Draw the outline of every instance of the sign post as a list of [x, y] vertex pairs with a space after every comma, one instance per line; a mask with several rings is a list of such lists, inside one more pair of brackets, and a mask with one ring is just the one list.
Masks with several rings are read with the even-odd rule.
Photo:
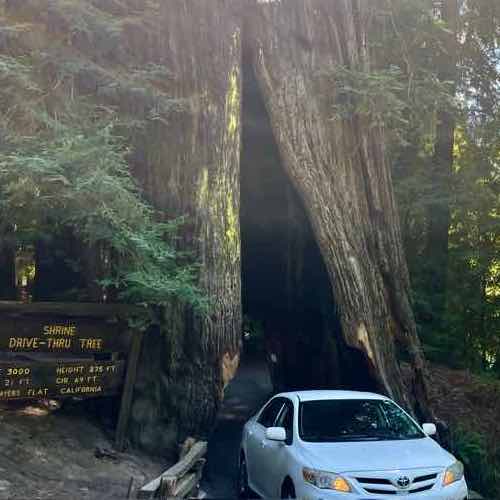
[[128, 364], [124, 388], [122, 396], [118, 422], [116, 432], [116, 445], [119, 451], [123, 451], [125, 447], [125, 439], [130, 413], [133, 397], [133, 391], [135, 384], [142, 341], [142, 333], [138, 331], [134, 334], [128, 360]]

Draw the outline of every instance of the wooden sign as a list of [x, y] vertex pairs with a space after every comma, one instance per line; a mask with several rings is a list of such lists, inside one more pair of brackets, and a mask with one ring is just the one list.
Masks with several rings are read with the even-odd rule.
[[125, 368], [125, 361], [103, 362], [84, 360], [80, 361], [0, 361], [0, 400], [39, 398], [90, 397], [107, 396], [118, 392], [123, 383]]
[[0, 351], [13, 353], [32, 352], [39, 352], [59, 354], [93, 354], [107, 352], [123, 352], [126, 339], [120, 335], [117, 323], [107, 322], [101, 319], [81, 318], [69, 319], [65, 317], [28, 316], [26, 317], [5, 317], [0, 324]]
[[[116, 432], [116, 442], [119, 450], [125, 449], [126, 433], [130, 413], [142, 339], [141, 331], [132, 332], [127, 325], [127, 319], [144, 314], [144, 309], [123, 304], [43, 303], [26, 304], [0, 301], [0, 357], [0, 384], [0, 400], [23, 399], [57, 399], [69, 397], [87, 398], [112, 395], [122, 390], [121, 404]], [[98, 354], [112, 354], [114, 360], [119, 353], [127, 355], [127, 361], [102, 362], [92, 358], [104, 359]]]

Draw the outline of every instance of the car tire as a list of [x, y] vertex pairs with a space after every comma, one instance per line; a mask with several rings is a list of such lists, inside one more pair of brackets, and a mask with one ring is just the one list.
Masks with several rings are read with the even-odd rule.
[[250, 490], [248, 484], [248, 474], [245, 456], [242, 454], [240, 458], [239, 465], [237, 486], [238, 498], [246, 499], [250, 498]]
[[293, 484], [291, 480], [287, 480], [283, 486], [282, 489], [282, 493], [281, 498], [285, 499], [288, 498], [296, 498], [295, 489]]

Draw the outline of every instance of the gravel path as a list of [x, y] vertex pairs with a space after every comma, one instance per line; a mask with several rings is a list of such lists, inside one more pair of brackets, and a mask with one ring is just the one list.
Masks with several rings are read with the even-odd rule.
[[266, 367], [264, 363], [251, 360], [243, 360], [237, 375], [226, 389], [225, 400], [219, 416], [217, 424], [209, 442], [208, 460], [201, 489], [206, 493], [207, 498], [236, 498], [237, 462], [242, 428], [247, 419], [267, 400], [271, 393], [271, 385]]

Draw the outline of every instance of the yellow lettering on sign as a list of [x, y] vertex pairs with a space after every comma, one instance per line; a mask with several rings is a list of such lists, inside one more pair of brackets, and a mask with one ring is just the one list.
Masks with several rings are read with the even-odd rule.
[[72, 341], [71, 339], [63, 338], [49, 338], [47, 341], [49, 350], [50, 349], [70, 349], [72, 345]]
[[19, 390], [14, 390], [8, 389], [10, 390], [0, 390], [0, 399], [15, 398], [19, 398], [21, 395], [21, 391]]
[[39, 349], [39, 345], [40, 339], [37, 337], [30, 338], [20, 337], [10, 337], [9, 340], [9, 349], [16, 350], [21, 350], [32, 349], [34, 350]]
[[48, 388], [41, 388], [37, 389], [31, 388], [33, 389], [28, 389], [27, 392], [28, 397], [34, 397], [47, 396], [48, 394]]
[[22, 367], [23, 368], [11, 367], [7, 369], [7, 376], [18, 376], [29, 375], [31, 371], [31, 369]]
[[76, 325], [44, 325], [43, 328], [43, 334], [46, 336], [54, 335], [65, 336], [75, 336], [77, 329]]
[[81, 340], [80, 338], [80, 343], [82, 350], [102, 350], [102, 339], [90, 338], [82, 338]]
[[85, 367], [81, 365], [77, 365], [79, 366], [61, 366], [56, 368], [56, 374], [59, 375], [82, 374], [85, 368]]
[[96, 393], [102, 392], [102, 387], [100, 386], [78, 386], [74, 387], [64, 387], [60, 389], [60, 393], [63, 395], [79, 394]]

